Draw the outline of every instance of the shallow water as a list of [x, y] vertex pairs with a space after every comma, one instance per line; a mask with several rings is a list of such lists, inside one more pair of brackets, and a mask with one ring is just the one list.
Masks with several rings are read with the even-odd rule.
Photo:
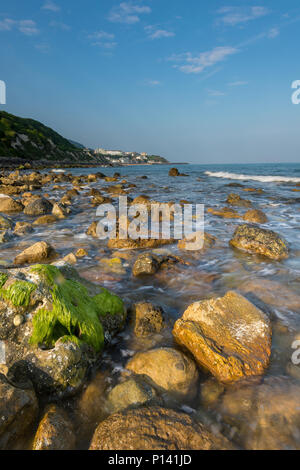
[[[96, 217], [96, 208], [91, 206], [87, 194], [91, 188], [97, 188], [105, 194], [105, 187], [111, 185], [100, 179], [95, 183], [83, 185], [79, 195], [72, 202], [72, 215], [54, 224], [35, 228], [34, 233], [1, 245], [0, 264], [11, 264], [16, 254], [37, 240], [48, 240], [62, 256], [84, 247], [90, 256], [78, 260], [76, 267], [81, 275], [112, 290], [123, 298], [128, 307], [136, 301], [146, 300], [161, 306], [169, 320], [168, 325], [161, 334], [145, 341], [134, 337], [130, 325], [114, 340], [114, 344], [104, 353], [100, 370], [94, 371], [89, 384], [80, 397], [65, 403], [72, 412], [75, 422], [80, 430], [79, 447], [87, 448], [90, 437], [98, 422], [110, 413], [106, 402], [106, 394], [120, 379], [127, 361], [135, 352], [159, 345], [173, 345], [171, 331], [173, 322], [182, 315], [186, 307], [194, 301], [224, 295], [228, 289], [238, 289], [243, 293], [248, 292], [251, 299], [271, 316], [273, 331], [272, 354], [269, 368], [263, 378], [241, 386], [223, 388], [202, 372], [196, 398], [179, 401], [169, 395], [163, 397], [168, 406], [176, 406], [189, 413], [197, 415], [215, 431], [221, 431], [237, 445], [243, 448], [259, 447], [261, 442], [267, 447], [279, 442], [282, 448], [300, 448], [300, 420], [284, 416], [284, 412], [279, 410], [278, 414], [286, 424], [280, 432], [270, 418], [264, 426], [272, 437], [276, 427], [276, 436], [267, 440], [259, 427], [262, 418], [257, 411], [261, 402], [266, 409], [268, 403], [274, 401], [274, 410], [278, 408], [276, 398], [280, 392], [290, 402], [291, 387], [300, 383], [300, 367], [291, 364], [292, 342], [300, 332], [300, 195], [297, 191], [300, 187], [296, 185], [300, 177], [300, 164], [286, 165], [226, 165], [181, 165], [179, 171], [189, 176], [172, 178], [168, 176], [169, 166], [140, 166], [121, 168], [70, 169], [65, 171], [77, 175], [100, 171], [109, 176], [118, 171], [127, 182], [137, 184], [129, 193], [132, 198], [144, 194], [157, 201], [164, 202], [186, 200], [194, 204], [200, 203], [218, 209], [227, 205], [225, 201], [229, 193], [233, 192], [251, 201], [254, 207], [263, 211], [269, 219], [264, 228], [271, 229], [283, 236], [288, 241], [291, 250], [289, 259], [278, 262], [240, 252], [229, 247], [228, 243], [237, 225], [242, 222], [237, 219], [224, 219], [205, 212], [205, 231], [217, 237], [217, 245], [200, 253], [179, 251], [176, 244], [165, 246], [153, 252], [176, 254], [184, 260], [187, 264], [177, 264], [146, 279], [134, 278], [131, 273], [132, 264], [140, 252], [133, 250], [122, 262], [122, 269], [115, 273], [99, 264], [101, 258], [111, 256], [112, 252], [106, 248], [106, 242], [94, 239], [84, 234], [90, 224]], [[53, 190], [51, 185], [44, 188], [50, 199], [59, 200], [72, 185], [63, 183], [63, 190]], [[11, 216], [14, 220], [32, 221], [34, 217], [16, 214]], [[244, 407], [247, 394], [251, 394], [251, 406], [246, 412]], [[231, 403], [240, 403], [240, 407], [232, 411]], [[243, 191], [250, 187], [264, 192]], [[236, 207], [238, 213], [243, 214], [246, 209]], [[253, 398], [253, 394], [266, 398], [266, 404], [261, 398]], [[140, 179], [143, 174], [148, 179]], [[236, 183], [243, 186], [231, 186]]]

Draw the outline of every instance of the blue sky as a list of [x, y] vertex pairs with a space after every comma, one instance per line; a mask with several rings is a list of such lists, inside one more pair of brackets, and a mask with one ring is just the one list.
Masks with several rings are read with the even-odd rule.
[[65, 136], [88, 146], [137, 151], [163, 155], [172, 161], [187, 161], [197, 163], [300, 162], [300, 106], [291, 104], [292, 82], [300, 78], [299, 43], [300, 5], [298, 0], [247, 1], [153, 0], [118, 1], [108, 0], [11, 0], [0, 5], [0, 79], [7, 83], [7, 103], [0, 108], [15, 114], [40, 120]]

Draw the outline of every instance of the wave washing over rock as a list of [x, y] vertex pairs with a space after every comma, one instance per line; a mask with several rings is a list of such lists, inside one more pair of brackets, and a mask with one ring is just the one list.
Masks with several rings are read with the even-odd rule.
[[256, 175], [238, 174], [227, 172], [219, 171], [221, 172], [215, 172], [207, 171], [204, 173], [208, 176], [219, 178], [238, 180], [242, 180], [245, 181], [250, 180], [262, 182], [275, 182], [296, 183], [300, 183], [300, 177], [292, 177], [264, 175], [265, 176]]

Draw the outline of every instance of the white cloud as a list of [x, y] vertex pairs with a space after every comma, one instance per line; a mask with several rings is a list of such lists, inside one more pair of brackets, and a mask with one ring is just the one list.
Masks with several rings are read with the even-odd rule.
[[26, 35], [30, 36], [38, 34], [39, 32], [38, 28], [36, 27], [36, 23], [32, 20], [22, 20], [18, 22], [18, 28], [20, 32]]
[[117, 6], [113, 7], [110, 12], [108, 17], [109, 21], [113, 22], [130, 24], [134, 24], [140, 21], [140, 14], [148, 14], [151, 12], [151, 8], [147, 6], [138, 5], [131, 2], [122, 2]]
[[233, 26], [257, 19], [267, 15], [270, 11], [265, 7], [261, 6], [243, 7], [234, 7], [229, 6], [221, 8], [216, 12], [219, 16], [218, 20], [224, 24], [228, 26]]
[[228, 83], [228, 86], [233, 87], [244, 86], [248, 84], [248, 82], [246, 81], [234, 81], [236, 82], [232, 82]]
[[189, 52], [183, 54], [171, 56], [168, 60], [175, 62], [183, 62], [183, 65], [175, 65], [174, 67], [178, 68], [181, 71], [188, 74], [192, 73], [196, 74], [200, 73], [206, 69], [206, 68], [214, 66], [217, 63], [225, 60], [229, 56], [234, 54], [238, 52], [238, 49], [228, 46], [221, 47], [217, 47], [209, 51], [205, 52], [195, 55]]
[[9, 31], [15, 26], [16, 22], [13, 20], [7, 18], [5, 19], [0, 21], [0, 31]]
[[148, 80], [144, 83], [149, 86], [154, 87], [161, 85], [161, 82], [157, 80]]
[[280, 30], [278, 28], [274, 27], [275, 28], [271, 28], [268, 33], [268, 38], [272, 39], [277, 37], [280, 33]]
[[112, 49], [116, 47], [118, 43], [114, 41], [115, 36], [114, 34], [103, 31], [99, 31], [89, 35], [88, 38], [92, 40], [91, 44], [92, 46], [96, 46], [105, 49]]
[[114, 39], [115, 35], [111, 33], [108, 33], [104, 31], [99, 31], [94, 33], [93, 33], [88, 36], [91, 39], [101, 39], [110, 40]]
[[218, 90], [207, 90], [209, 96], [216, 97], [224, 96], [227, 94], [223, 92]]
[[49, 0], [47, 1], [46, 1], [42, 7], [42, 9], [54, 12], [57, 12], [61, 10], [60, 6], [53, 2], [54, 1]]
[[174, 37], [175, 35], [175, 33], [164, 29], [160, 29], [159, 27], [153, 26], [147, 26], [146, 25], [145, 30], [147, 34], [150, 39], [156, 39]]
[[49, 24], [50, 26], [54, 28], [61, 29], [63, 31], [67, 31], [71, 30], [71, 27], [68, 25], [62, 22], [55, 21], [51, 21]]
[[21, 20], [17, 21], [7, 18], [1, 21], [0, 22], [0, 31], [10, 31], [14, 29], [15, 28], [19, 30], [22, 33], [29, 36], [35, 35], [39, 33], [39, 31], [34, 20]]

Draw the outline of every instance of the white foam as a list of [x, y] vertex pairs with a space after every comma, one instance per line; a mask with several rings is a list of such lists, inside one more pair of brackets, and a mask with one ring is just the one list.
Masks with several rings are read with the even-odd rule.
[[206, 171], [205, 174], [209, 176], [220, 178], [228, 179], [243, 180], [250, 180], [262, 182], [289, 182], [298, 183], [300, 182], [300, 178], [298, 177], [273, 176], [267, 175], [254, 175], [238, 174], [227, 172], [216, 172]]
[[65, 173], [65, 170], [61, 169], [52, 169], [51, 172], [56, 173]]

